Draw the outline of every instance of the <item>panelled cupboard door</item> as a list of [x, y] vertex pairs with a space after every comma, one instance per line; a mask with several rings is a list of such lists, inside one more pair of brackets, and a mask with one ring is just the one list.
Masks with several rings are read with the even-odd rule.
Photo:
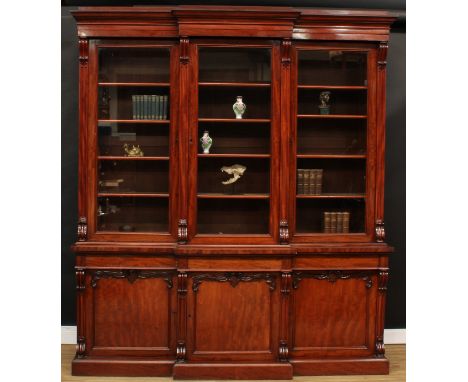
[[[189, 132], [190, 141], [189, 156], [189, 206], [188, 217], [189, 239], [194, 244], [203, 242], [241, 244], [274, 244], [278, 235], [279, 184], [280, 85], [280, 68], [279, 41], [257, 41], [227, 40], [223, 41], [205, 40], [190, 41], [191, 73], [190, 83]], [[203, 139], [209, 143], [202, 144]]]
[[291, 331], [292, 345], [290, 355], [294, 359], [317, 357], [371, 356], [374, 352], [376, 316], [377, 288], [377, 279], [374, 273], [358, 271], [308, 271], [293, 273]]
[[278, 345], [279, 308], [280, 304], [276, 275], [265, 273], [242, 273], [207, 273], [193, 274], [190, 278], [190, 285], [187, 302], [188, 314], [188, 326], [187, 357], [189, 361], [229, 361], [272, 361], [276, 360]]
[[109, 270], [92, 270], [87, 272], [86, 324], [86, 335], [87, 347], [90, 356], [162, 356], [175, 355], [175, 335], [176, 295], [173, 275], [170, 271], [148, 270]]

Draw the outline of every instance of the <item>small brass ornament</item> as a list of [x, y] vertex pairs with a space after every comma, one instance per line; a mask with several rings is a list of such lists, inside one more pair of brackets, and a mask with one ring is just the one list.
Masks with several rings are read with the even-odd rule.
[[134, 145], [133, 144], [131, 150], [126, 142], [123, 146], [124, 149], [126, 153], [126, 156], [133, 157], [143, 157], [144, 155], [144, 153], [139, 146], [139, 145], [136, 146]]

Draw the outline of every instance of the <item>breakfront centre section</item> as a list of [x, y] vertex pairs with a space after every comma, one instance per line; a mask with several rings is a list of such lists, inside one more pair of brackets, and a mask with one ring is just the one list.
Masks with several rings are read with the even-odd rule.
[[290, 379], [294, 375], [353, 374], [388, 374], [383, 338], [388, 261], [392, 248], [385, 243], [384, 218], [385, 99], [386, 59], [389, 28], [394, 19], [387, 12], [304, 9], [285, 7], [85, 7], [73, 12], [78, 27], [79, 49], [79, 160], [78, 240], [73, 246], [76, 257], [78, 347], [72, 369], [74, 375], [145, 376], [172, 376], [179, 379]]

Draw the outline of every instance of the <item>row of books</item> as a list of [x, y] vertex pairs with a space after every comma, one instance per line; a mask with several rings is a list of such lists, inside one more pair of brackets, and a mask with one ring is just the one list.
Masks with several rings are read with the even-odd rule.
[[297, 194], [319, 195], [322, 193], [322, 189], [323, 169], [297, 169]]
[[133, 113], [133, 119], [156, 120], [167, 120], [168, 100], [168, 95], [132, 95]]
[[324, 212], [323, 216], [324, 226], [324, 233], [349, 233], [350, 212]]

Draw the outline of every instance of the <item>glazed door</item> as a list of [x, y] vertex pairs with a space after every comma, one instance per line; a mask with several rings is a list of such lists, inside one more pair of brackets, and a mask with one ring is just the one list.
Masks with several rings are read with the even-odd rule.
[[192, 243], [210, 242], [219, 243], [274, 243], [277, 238], [278, 223], [279, 141], [279, 45], [272, 42], [250, 42], [245, 44], [228, 42], [218, 43], [200, 41], [191, 45], [192, 79], [189, 130], [190, 139], [189, 160], [189, 235]]
[[170, 241], [174, 228], [175, 193], [177, 185], [174, 171], [176, 158], [174, 140], [177, 127], [173, 115], [176, 111], [176, 100], [175, 83], [177, 79], [177, 68], [174, 64], [175, 47], [172, 43], [141, 41], [118, 42], [94, 40], [90, 44], [90, 61], [88, 123], [88, 199], [89, 233], [92, 240], [123, 240]]
[[373, 238], [375, 193], [376, 111], [376, 50], [367, 45], [327, 44], [316, 45], [308, 44], [298, 44], [293, 48], [292, 124], [293, 145], [291, 159], [290, 199], [293, 242], [320, 241], [369, 241]]

